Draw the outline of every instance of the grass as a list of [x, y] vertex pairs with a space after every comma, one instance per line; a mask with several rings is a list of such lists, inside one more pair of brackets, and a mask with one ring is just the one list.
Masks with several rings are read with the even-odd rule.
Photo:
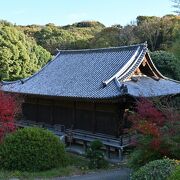
[[70, 158], [69, 157], [70, 162], [68, 166], [67, 167], [63, 167], [55, 168], [51, 170], [39, 172], [30, 172], [12, 171], [8, 171], [0, 170], [0, 179], [6, 180], [7, 179], [13, 178], [24, 179], [22, 180], [28, 179], [28, 180], [37, 178], [41, 178], [46, 179], [54, 177], [58, 177], [82, 174], [84, 174], [90, 171], [88, 168], [88, 161], [86, 158], [76, 155], [68, 153]]
[[[102, 170], [103, 169], [96, 170], [92, 170], [88, 168], [88, 159], [87, 159], [84, 157], [77, 155], [69, 153], [68, 152], [69, 160], [69, 165], [66, 167], [60, 167], [52, 169], [47, 171], [37, 172], [30, 172], [12, 171], [8, 171], [0, 170], [0, 179], [7, 180], [5, 179], [17, 178], [21, 180], [29, 180], [39, 178], [44, 180], [45, 179], [50, 179], [55, 177], [59, 177], [76, 175], [80, 175], [85, 174], [89, 172]], [[105, 169], [112, 169], [117, 168], [123, 166], [121, 165], [109, 164], [109, 166]]]

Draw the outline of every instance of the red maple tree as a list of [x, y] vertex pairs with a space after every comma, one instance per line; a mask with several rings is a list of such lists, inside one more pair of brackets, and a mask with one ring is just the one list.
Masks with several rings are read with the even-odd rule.
[[4, 137], [7, 133], [15, 131], [16, 128], [15, 123], [15, 118], [18, 113], [20, 113], [21, 107], [21, 101], [18, 101], [19, 97], [18, 95], [13, 95], [8, 93], [4, 93], [4, 92], [0, 90], [0, 141], [1, 143]]
[[141, 140], [146, 138], [146, 142], [144, 145], [144, 141], [137, 141], [137, 146], [139, 146], [143, 147], [147, 149], [151, 149], [151, 151], [155, 151], [159, 153], [163, 156], [176, 157], [178, 156], [176, 152], [172, 152], [175, 151], [173, 150], [178, 148], [180, 144], [175, 140], [179, 138], [180, 129], [179, 126], [180, 121], [180, 117], [179, 113], [174, 110], [174, 109], [167, 106], [164, 108], [159, 108], [151, 101], [145, 98], [141, 98], [136, 104], [136, 108], [134, 113], [130, 115], [128, 119], [132, 122], [131, 132], [132, 131], [136, 131], [140, 136], [141, 134]]

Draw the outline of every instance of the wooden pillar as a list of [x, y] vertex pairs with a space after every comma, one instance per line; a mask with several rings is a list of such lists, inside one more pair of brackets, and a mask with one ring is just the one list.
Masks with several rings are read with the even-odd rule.
[[123, 149], [119, 149], [119, 153], [118, 157], [122, 162], [123, 158]]
[[39, 99], [37, 97], [36, 102], [36, 122], [40, 121], [39, 120]]
[[93, 106], [93, 133], [96, 133], [96, 126], [97, 122], [95, 121], [97, 121], [96, 116], [96, 105], [94, 101]]
[[77, 124], [76, 119], [76, 101], [74, 101], [73, 104], [73, 127], [75, 130], [76, 126], [76, 122]]
[[53, 125], [54, 125], [54, 117], [53, 119], [54, 115], [54, 101], [52, 100], [50, 104], [51, 107], [49, 108], [51, 108], [50, 113], [50, 124]]
[[110, 158], [110, 146], [106, 146], [106, 153], [108, 158]]
[[121, 102], [117, 105], [116, 114], [116, 119], [117, 127], [116, 132], [117, 130], [116, 135], [118, 137], [123, 134], [124, 119], [124, 113], [126, 106], [124, 102], [123, 101]]
[[83, 141], [84, 149], [86, 153], [88, 146], [87, 145], [87, 141]]

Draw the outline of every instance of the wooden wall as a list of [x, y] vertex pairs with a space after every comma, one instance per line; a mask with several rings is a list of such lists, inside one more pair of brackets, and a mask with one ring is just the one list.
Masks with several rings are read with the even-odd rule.
[[[101, 133], [113, 135], [117, 136], [121, 134], [121, 130], [120, 128], [124, 109], [123, 106], [120, 107], [119, 103], [104, 103], [82, 102], [70, 101], [54, 100], [38, 98], [26, 98], [25, 102], [23, 105], [23, 111], [24, 117], [28, 120], [39, 122], [44, 122], [50, 124], [60, 124], [65, 125], [66, 128], [80, 129], [88, 131], [95, 133]], [[119, 112], [119, 108], [123, 108], [120, 110]]]

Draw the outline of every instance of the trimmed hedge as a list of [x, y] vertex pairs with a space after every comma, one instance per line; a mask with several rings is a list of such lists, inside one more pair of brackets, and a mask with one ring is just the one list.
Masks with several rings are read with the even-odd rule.
[[14, 133], [11, 134], [6, 137], [0, 147], [0, 167], [1, 169], [10, 170], [33, 171], [39, 171], [46, 170], [59, 166], [65, 166], [67, 160], [63, 143], [60, 142], [60, 139], [47, 130], [46, 130], [39, 128], [25, 128], [23, 129], [19, 129]]
[[177, 164], [176, 163], [174, 160], [166, 159], [161, 159], [163, 160], [158, 160], [152, 161], [141, 167], [139, 170], [132, 174], [131, 179], [132, 180], [155, 180], [153, 179], [160, 180], [164, 180], [168, 178], [168, 177], [172, 172], [175, 168]]

